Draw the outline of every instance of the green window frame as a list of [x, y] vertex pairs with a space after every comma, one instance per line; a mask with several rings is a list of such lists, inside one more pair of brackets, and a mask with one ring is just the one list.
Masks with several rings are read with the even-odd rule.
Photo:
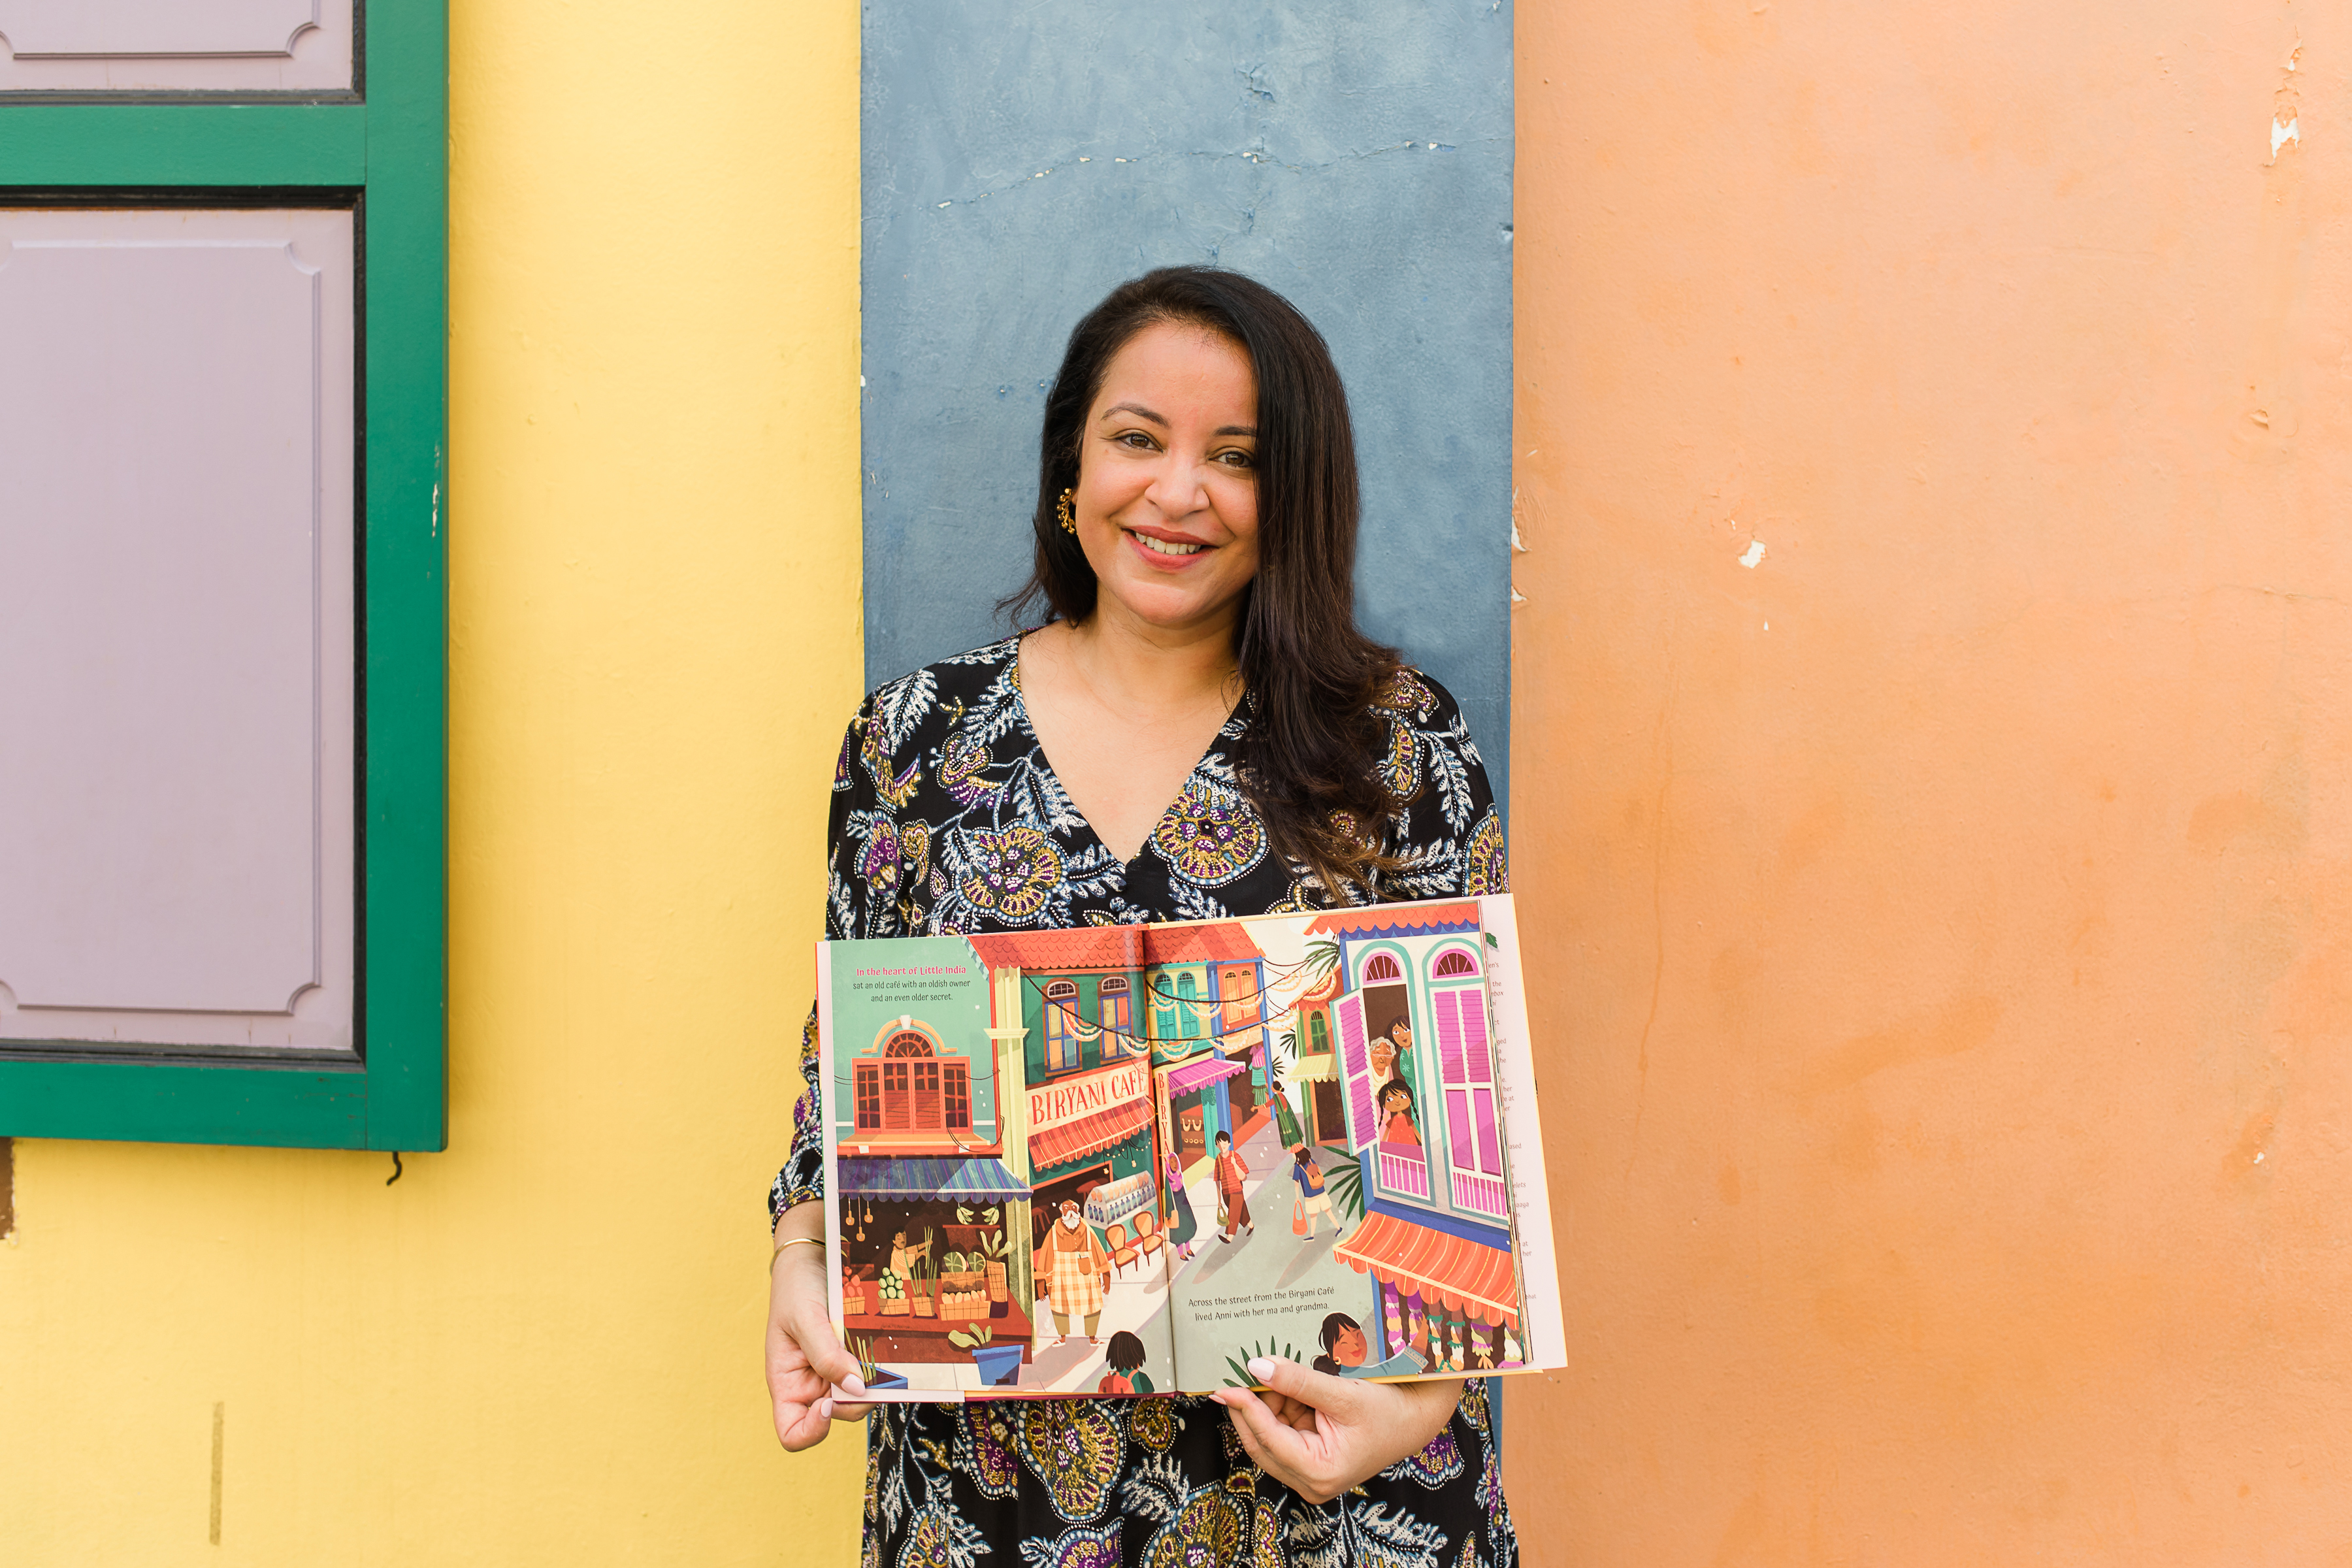
[[420, 1152], [446, 1148], [446, 0], [355, 0], [354, 89], [322, 93], [22, 94], [0, 96], [0, 205], [38, 200], [100, 205], [352, 205], [357, 226], [358, 585], [356, 1055], [349, 1064], [40, 1044], [0, 1051], [0, 1135]]

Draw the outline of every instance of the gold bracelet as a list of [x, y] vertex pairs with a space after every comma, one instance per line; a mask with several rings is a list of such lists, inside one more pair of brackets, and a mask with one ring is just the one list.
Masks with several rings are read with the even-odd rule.
[[784, 1249], [793, 1245], [806, 1245], [823, 1247], [827, 1244], [822, 1237], [793, 1237], [776, 1244], [772, 1257], [771, 1265], [772, 1271], [776, 1258], [780, 1257]]

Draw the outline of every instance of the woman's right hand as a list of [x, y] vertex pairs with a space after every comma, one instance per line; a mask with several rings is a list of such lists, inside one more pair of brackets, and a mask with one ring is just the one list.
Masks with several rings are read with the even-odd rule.
[[824, 1439], [833, 1420], [862, 1420], [872, 1405], [845, 1402], [838, 1395], [866, 1394], [856, 1362], [841, 1345], [829, 1319], [825, 1246], [782, 1246], [789, 1237], [806, 1237], [824, 1242], [824, 1212], [820, 1203], [809, 1202], [787, 1209], [774, 1226], [773, 1240], [780, 1247], [772, 1263], [771, 1293], [765, 1334], [765, 1365], [775, 1427], [784, 1448], [800, 1452]]

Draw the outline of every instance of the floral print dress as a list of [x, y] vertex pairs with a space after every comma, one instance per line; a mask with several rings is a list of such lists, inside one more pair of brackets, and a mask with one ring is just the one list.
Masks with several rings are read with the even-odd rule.
[[[1307, 1503], [1251, 1462], [1223, 1408], [1205, 1398], [1061, 1399], [967, 1405], [881, 1405], [868, 1420], [864, 1568], [974, 1568], [984, 1556], [1005, 1568], [1151, 1568], [1234, 1563], [1303, 1568], [1507, 1568], [1517, 1561], [1485, 1383], [1472, 1378], [1452, 1419], [1426, 1448], [1325, 1506]], [[1237, 786], [1230, 752], [1250, 719], [1247, 699], [1221, 731], [1135, 858], [1122, 863], [1077, 812], [1042, 751], [1023, 702], [1016, 637], [925, 668], [872, 692], [851, 722], [834, 778], [825, 931], [830, 939], [948, 934], [1244, 915], [1320, 907], [1321, 885], [1273, 851], [1265, 824]], [[1402, 864], [1380, 881], [1384, 900], [1502, 892], [1507, 884], [1502, 831], [1480, 756], [1451, 697], [1429, 678], [1406, 668], [1379, 696], [1384, 782], [1406, 805], [1387, 826], [1386, 847]], [[824, 1196], [814, 1012], [802, 1044], [806, 1092], [797, 1106], [791, 1157], [772, 1185], [769, 1212]]]

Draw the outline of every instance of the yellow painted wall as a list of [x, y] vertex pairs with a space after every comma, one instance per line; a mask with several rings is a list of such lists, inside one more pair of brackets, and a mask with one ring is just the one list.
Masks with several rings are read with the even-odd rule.
[[[539, 0], [460, 0], [453, 6], [451, 1126], [447, 1153], [412, 1157], [395, 1186], [389, 1155], [31, 1142], [18, 1145], [17, 1234], [0, 1252], [0, 1563], [53, 1565], [848, 1562], [863, 1460], [855, 1436], [794, 1461], [774, 1445], [757, 1366], [768, 1244], [759, 1198], [784, 1148], [818, 906], [826, 780], [860, 682], [856, 458], [856, 9], [850, 2], [698, 9]], [[208, 1545], [214, 1405], [225, 1406], [221, 1545]]]

